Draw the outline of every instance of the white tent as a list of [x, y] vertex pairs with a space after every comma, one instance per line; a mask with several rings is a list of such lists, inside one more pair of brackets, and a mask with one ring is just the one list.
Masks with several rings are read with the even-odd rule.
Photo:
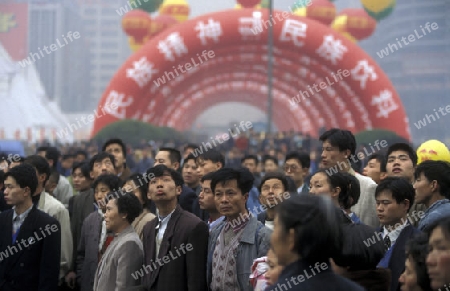
[[17, 62], [13, 61], [4, 48], [0, 44], [0, 98], [1, 102], [0, 123], [0, 139], [18, 139], [33, 142], [44, 138], [50, 140], [58, 139], [63, 142], [73, 142], [73, 135], [70, 131], [63, 135], [57, 135], [60, 130], [67, 127], [68, 121], [61, 111], [58, 105], [48, 99], [33, 63], [22, 68]]

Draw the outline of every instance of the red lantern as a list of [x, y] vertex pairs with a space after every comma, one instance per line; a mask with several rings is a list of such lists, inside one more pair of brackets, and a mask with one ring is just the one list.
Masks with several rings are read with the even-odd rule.
[[377, 21], [368, 14], [364, 9], [353, 8], [349, 8], [341, 11], [333, 22], [332, 27], [338, 31], [343, 32], [347, 32], [351, 35], [358, 40], [364, 39], [372, 35], [376, 28]]
[[313, 19], [322, 23], [326, 25], [330, 25], [335, 18], [336, 14], [336, 9], [333, 3], [328, 0], [309, 0], [312, 2], [306, 6], [301, 7], [295, 10], [294, 14], [299, 16], [306, 17]]
[[143, 44], [148, 39], [150, 35], [151, 21], [152, 21], [150, 15], [146, 12], [140, 9], [136, 9], [127, 13], [122, 19], [122, 27], [126, 34], [134, 39], [135, 43], [139, 44]]
[[157, 35], [159, 33], [169, 27], [178, 23], [178, 22], [173, 16], [167, 15], [158, 15], [152, 19], [151, 26], [150, 35], [153, 36]]
[[252, 8], [261, 3], [261, 0], [237, 0], [238, 4], [239, 4], [244, 8]]

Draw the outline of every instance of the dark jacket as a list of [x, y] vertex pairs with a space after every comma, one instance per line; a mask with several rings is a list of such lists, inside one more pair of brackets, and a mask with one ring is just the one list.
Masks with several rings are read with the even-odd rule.
[[[197, 217], [191, 213], [185, 211], [178, 205], [168, 222], [160, 248], [158, 257], [160, 262], [156, 264], [156, 247], [155, 238], [157, 233], [155, 228], [159, 222], [157, 218], [149, 222], [144, 228], [143, 244], [144, 248], [144, 266], [153, 267], [150, 271], [146, 269], [142, 282], [145, 290], [158, 291], [166, 291], [170, 290], [183, 291], [206, 291], [206, 263], [209, 231], [208, 226]], [[182, 246], [184, 244], [184, 249], [189, 251], [181, 252]], [[160, 263], [167, 261], [162, 258], [169, 258], [168, 263]]]
[[183, 184], [182, 187], [182, 191], [179, 197], [179, 205], [185, 210], [192, 213], [192, 206], [194, 201], [197, 197], [196, 193], [190, 188]]
[[99, 256], [99, 246], [102, 224], [102, 218], [96, 209], [84, 220], [77, 251], [76, 270], [77, 281], [81, 291], [92, 291], [94, 285], [95, 273], [97, 268]]
[[77, 256], [78, 244], [80, 240], [83, 223], [87, 216], [95, 210], [94, 202], [95, 204], [94, 192], [91, 188], [88, 191], [81, 192], [77, 195], [72, 197], [71, 202], [69, 202], [69, 211], [71, 214], [71, 219], [70, 221], [73, 240], [73, 255], [72, 260], [73, 264], [71, 269], [75, 271], [76, 269], [76, 260]]
[[343, 276], [349, 279], [364, 287], [368, 291], [384, 291], [389, 290], [391, 283], [391, 273], [389, 269], [382, 268], [378, 268], [374, 270], [370, 270], [352, 271], [347, 273]]
[[61, 231], [59, 222], [34, 206], [24, 221], [17, 236], [16, 243], [12, 246], [12, 226], [13, 210], [8, 210], [0, 214], [0, 290], [5, 291], [56, 291], [58, 286], [60, 267], [61, 243]]
[[333, 272], [330, 263], [318, 262], [320, 273], [314, 268], [314, 264], [310, 264], [300, 259], [297, 261], [286, 266], [283, 270], [275, 284], [269, 287], [266, 291], [288, 290], [293, 291], [316, 291], [320, 290], [335, 291], [364, 291], [365, 289], [361, 286], [345, 278], [338, 275]]
[[400, 285], [398, 281], [400, 275], [404, 272], [405, 268], [406, 252], [405, 254], [407, 240], [408, 241], [420, 232], [419, 230], [410, 224], [408, 224], [401, 232], [395, 243], [392, 247], [393, 248], [390, 260], [389, 261], [388, 267], [391, 271], [391, 291], [395, 291], [400, 290]]

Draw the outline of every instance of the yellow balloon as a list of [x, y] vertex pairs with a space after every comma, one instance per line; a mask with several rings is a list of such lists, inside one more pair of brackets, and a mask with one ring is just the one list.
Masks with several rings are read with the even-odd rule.
[[159, 8], [159, 14], [163, 14], [172, 16], [180, 22], [183, 22], [187, 20], [189, 16], [190, 11], [190, 7], [187, 1], [185, 0], [164, 0], [164, 1]]
[[421, 146], [417, 149], [418, 163], [419, 164], [426, 160], [443, 161], [450, 162], [450, 152], [446, 145], [440, 141], [438, 140], [429, 140], [419, 145]]
[[375, 13], [378, 13], [386, 9], [392, 5], [396, 1], [394, 0], [361, 0], [361, 2], [365, 8]]
[[[242, 5], [238, 3], [234, 6], [234, 9], [242, 9]], [[257, 4], [259, 5], [257, 5], [252, 9], [261, 9], [261, 4]]]
[[302, 7], [300, 8], [299, 8], [293, 11], [293, 14], [299, 16], [303, 17], [307, 17], [307, 9], [306, 7]]
[[333, 21], [331, 25], [332, 28], [337, 31], [344, 32], [347, 24], [347, 20], [348, 16], [346, 15], [339, 15], [341, 16], [337, 16]]

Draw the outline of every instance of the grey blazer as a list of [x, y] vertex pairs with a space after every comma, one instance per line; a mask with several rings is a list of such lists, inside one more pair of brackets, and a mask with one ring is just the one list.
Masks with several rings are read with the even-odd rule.
[[130, 224], [127, 228], [117, 235], [108, 247], [99, 264], [95, 274], [94, 291], [112, 291], [110, 290], [120, 291], [143, 290], [141, 283], [141, 277], [135, 272], [139, 272], [143, 265], [143, 246], [141, 240]]
[[79, 241], [77, 253], [76, 270], [77, 282], [80, 287], [80, 291], [92, 291], [94, 284], [94, 277], [98, 263], [99, 248], [100, 234], [101, 234], [102, 218], [97, 210], [93, 212], [84, 220]]

